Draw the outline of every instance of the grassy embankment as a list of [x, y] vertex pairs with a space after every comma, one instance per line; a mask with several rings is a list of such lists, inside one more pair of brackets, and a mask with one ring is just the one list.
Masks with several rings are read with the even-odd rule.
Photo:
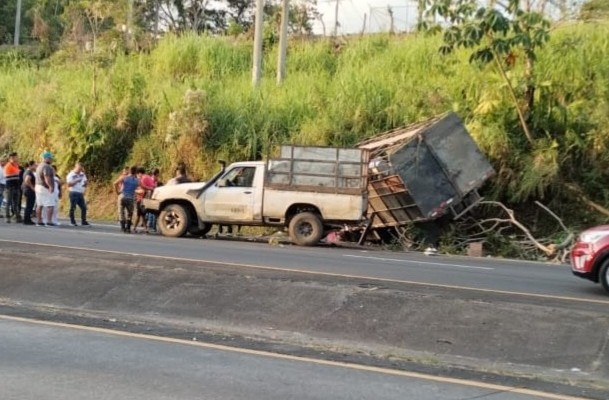
[[[597, 23], [555, 27], [550, 42], [540, 53], [536, 72], [537, 104], [529, 119], [537, 141], [533, 148], [525, 141], [504, 83], [492, 65], [482, 68], [469, 64], [466, 51], [447, 57], [438, 54], [439, 38], [421, 36], [349, 38], [346, 44], [336, 48], [329, 42], [291, 43], [287, 81], [278, 88], [274, 82], [276, 48], [266, 53], [264, 80], [258, 91], [251, 88], [251, 44], [222, 38], [193, 37], [167, 37], [150, 54], [115, 55], [108, 45], [94, 59], [73, 49], [60, 50], [50, 58], [37, 63], [4, 57], [0, 66], [0, 149], [16, 149], [24, 159], [36, 157], [45, 147], [55, 152], [63, 174], [75, 160], [82, 159], [97, 183], [89, 193], [92, 215], [106, 217], [115, 211], [108, 182], [123, 165], [136, 164], [162, 168], [164, 180], [178, 161], [185, 161], [194, 177], [205, 178], [214, 172], [217, 158], [230, 161], [263, 157], [282, 143], [348, 145], [379, 132], [452, 110], [463, 116], [476, 140], [500, 172], [486, 193], [518, 206], [540, 198], [573, 224], [585, 225], [607, 219], [583, 206], [572, 209], [578, 202], [564, 191], [564, 182], [576, 182], [591, 200], [607, 207], [609, 201], [609, 24]], [[518, 91], [524, 91], [520, 57], [510, 75]]]

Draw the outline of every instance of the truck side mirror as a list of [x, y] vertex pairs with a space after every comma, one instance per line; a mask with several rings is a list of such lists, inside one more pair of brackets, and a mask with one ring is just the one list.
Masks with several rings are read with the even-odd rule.
[[219, 179], [217, 185], [219, 187], [225, 187], [227, 186], [227, 182], [225, 178], [221, 178], [223, 179]]

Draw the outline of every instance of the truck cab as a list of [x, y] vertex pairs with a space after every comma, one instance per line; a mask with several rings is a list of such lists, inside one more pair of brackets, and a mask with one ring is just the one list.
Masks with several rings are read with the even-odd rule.
[[239, 162], [231, 165], [216, 183], [203, 192], [201, 196], [201, 202], [203, 207], [201, 215], [205, 215], [205, 220], [211, 223], [218, 222], [229, 222], [233, 224], [262, 224], [262, 204], [264, 181], [264, 162]]

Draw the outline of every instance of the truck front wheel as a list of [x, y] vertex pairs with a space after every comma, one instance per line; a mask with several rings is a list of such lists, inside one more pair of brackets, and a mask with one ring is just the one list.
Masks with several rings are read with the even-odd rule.
[[202, 229], [200, 229], [198, 225], [194, 225], [190, 227], [189, 226], [188, 232], [193, 236], [195, 236], [199, 237], [204, 236], [211, 230], [212, 226], [211, 224], [207, 223], [205, 224], [204, 224]]
[[164, 207], [159, 216], [158, 220], [158, 224], [160, 231], [163, 236], [176, 237], [181, 237], [186, 233], [190, 224], [189, 215], [185, 208], [178, 204], [171, 204]]
[[316, 214], [309, 212], [304, 212], [296, 215], [290, 220], [289, 227], [289, 234], [292, 241], [298, 245], [305, 246], [312, 246], [318, 243], [323, 234], [323, 225], [320, 217]]

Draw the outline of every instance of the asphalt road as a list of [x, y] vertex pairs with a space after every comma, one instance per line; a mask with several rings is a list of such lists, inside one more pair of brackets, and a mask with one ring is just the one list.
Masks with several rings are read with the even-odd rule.
[[562, 265], [483, 258], [434, 256], [430, 257], [417, 253], [408, 253], [358, 250], [323, 247], [308, 248], [222, 240], [189, 238], [173, 239], [156, 235], [122, 234], [117, 226], [106, 224], [95, 224], [90, 227], [73, 227], [65, 225], [56, 228], [23, 226], [19, 224], [8, 224], [0, 219], [0, 240], [52, 245], [121, 253], [150, 255], [162, 257], [188, 259], [222, 263], [303, 271], [314, 273], [332, 274], [420, 283], [461, 287], [476, 289], [520, 293], [535, 296], [557, 297], [609, 304], [609, 298], [600, 286], [573, 276], [568, 265]]
[[0, 319], [0, 391], [2, 398], [11, 400], [116, 399], [176, 400], [183, 399], [282, 399], [416, 399], [420, 400], [465, 399], [513, 400], [543, 398], [518, 393], [505, 388], [474, 386], [396, 375], [388, 371], [359, 369], [302, 359], [298, 360], [277, 356], [217, 348], [185, 342], [179, 343], [165, 340], [55, 326]]

